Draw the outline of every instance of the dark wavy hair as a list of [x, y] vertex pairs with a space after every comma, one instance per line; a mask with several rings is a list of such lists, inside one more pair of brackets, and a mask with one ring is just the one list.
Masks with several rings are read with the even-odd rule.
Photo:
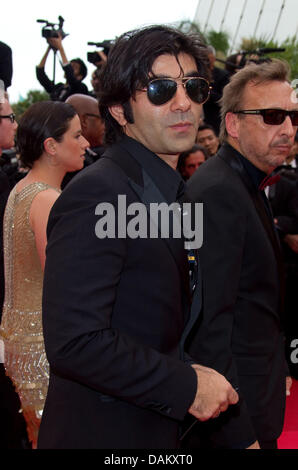
[[111, 115], [108, 108], [113, 105], [121, 104], [124, 109], [125, 117], [129, 123], [133, 123], [133, 118], [129, 100], [134, 96], [137, 89], [145, 87], [150, 79], [155, 77], [152, 71], [153, 64], [158, 57], [165, 54], [174, 56], [178, 60], [179, 53], [185, 53], [194, 58], [199, 72], [202, 77], [209, 79], [210, 75], [207, 49], [198, 35], [187, 35], [176, 29], [160, 25], [156, 25], [128, 32], [119, 37], [109, 52], [107, 63], [103, 67], [100, 74], [100, 80], [99, 107], [101, 115], [105, 121], [106, 134], [105, 139], [108, 144], [116, 142], [123, 134], [123, 129]]
[[50, 137], [54, 138], [57, 142], [61, 142], [65, 133], [69, 128], [70, 122], [77, 113], [73, 107], [67, 103], [55, 101], [42, 101], [31, 105], [23, 115], [19, 123], [17, 131], [17, 148], [22, 166], [28, 168], [32, 168], [35, 161], [39, 159], [44, 151], [44, 141]]
[[88, 71], [86, 66], [82, 59], [78, 58], [77, 58], [70, 60], [70, 63], [74, 62], [78, 64], [80, 68], [80, 74], [82, 77], [82, 81], [87, 75]]

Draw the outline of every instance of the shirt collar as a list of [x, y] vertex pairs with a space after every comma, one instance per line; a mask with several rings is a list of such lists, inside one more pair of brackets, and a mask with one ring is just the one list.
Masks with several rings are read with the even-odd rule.
[[177, 200], [178, 197], [181, 196], [184, 190], [185, 184], [180, 174], [171, 167], [163, 160], [139, 142], [132, 138], [127, 136], [124, 136], [121, 142], [137, 161], [140, 165], [150, 176], [169, 204]]
[[254, 165], [237, 150], [233, 147], [231, 148], [233, 148], [235, 152], [235, 156], [239, 158], [241, 161], [252, 182], [256, 189], [259, 189], [259, 187], [262, 182], [267, 176], [267, 174], [259, 169]]

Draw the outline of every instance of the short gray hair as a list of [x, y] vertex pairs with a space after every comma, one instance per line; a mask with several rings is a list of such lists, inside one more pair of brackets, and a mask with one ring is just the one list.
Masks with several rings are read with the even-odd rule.
[[241, 109], [241, 104], [243, 99], [243, 95], [247, 84], [251, 82], [257, 85], [267, 82], [274, 81], [281, 81], [279, 82], [289, 81], [290, 72], [290, 68], [287, 62], [277, 59], [272, 60], [272, 61], [260, 64], [249, 64], [232, 76], [229, 84], [225, 86], [221, 100], [219, 102], [221, 106], [221, 119], [220, 134], [219, 136], [221, 143], [227, 140], [228, 135], [225, 122], [225, 117], [228, 112], [235, 112]]

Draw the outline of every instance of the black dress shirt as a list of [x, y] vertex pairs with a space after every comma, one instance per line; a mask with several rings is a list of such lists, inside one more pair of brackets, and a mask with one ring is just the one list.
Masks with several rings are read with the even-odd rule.
[[2, 310], [4, 299], [4, 271], [3, 248], [3, 218], [7, 200], [10, 192], [10, 188], [8, 179], [5, 173], [0, 169], [0, 321], [1, 323]]
[[182, 195], [185, 184], [179, 173], [171, 167], [163, 160], [139, 142], [129, 137], [125, 136], [123, 142], [126, 148], [132, 151], [134, 157], [149, 175], [152, 179], [169, 204], [174, 202]]

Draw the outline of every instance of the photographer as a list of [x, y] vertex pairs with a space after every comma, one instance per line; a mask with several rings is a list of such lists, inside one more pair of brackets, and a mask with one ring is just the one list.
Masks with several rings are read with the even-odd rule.
[[[87, 70], [86, 66], [82, 60], [78, 58], [68, 62], [62, 43], [62, 38], [59, 33], [57, 37], [46, 38], [49, 45], [40, 63], [36, 68], [36, 75], [39, 82], [49, 94], [53, 101], [65, 101], [70, 96], [75, 93], [88, 94], [88, 87], [81, 81], [87, 76]], [[59, 51], [61, 58], [61, 63], [65, 73], [66, 82], [65, 84], [61, 83], [56, 84], [48, 78], [44, 70], [47, 59], [51, 49]]]
[[106, 63], [107, 59], [107, 55], [102, 51], [96, 51], [96, 52], [88, 54], [88, 61], [92, 63], [96, 66], [96, 68], [92, 73], [91, 79], [92, 91], [89, 92], [90, 96], [95, 97], [93, 98], [99, 99], [100, 86], [100, 81], [99, 79], [102, 66]]
[[98, 99], [99, 92], [100, 88], [100, 83], [99, 78], [100, 70], [101, 69], [97, 68], [92, 72], [91, 81], [92, 89], [89, 94], [90, 96], [95, 98]]

